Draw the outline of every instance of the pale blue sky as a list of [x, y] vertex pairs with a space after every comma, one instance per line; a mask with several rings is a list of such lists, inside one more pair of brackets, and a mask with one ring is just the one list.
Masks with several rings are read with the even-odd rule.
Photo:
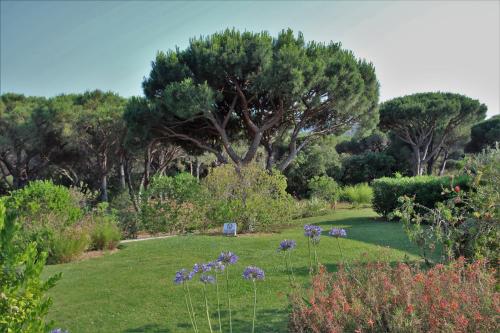
[[124, 96], [140, 95], [142, 78], [148, 74], [151, 62], [157, 51], [186, 46], [190, 37], [209, 34], [230, 27], [254, 31], [269, 30], [274, 36], [279, 30], [289, 27], [296, 31], [302, 31], [306, 39], [321, 41], [340, 41], [357, 55], [374, 62], [380, 83], [382, 100], [421, 91], [453, 91], [477, 98], [488, 105], [490, 116], [500, 113], [500, 1], [418, 1], [284, 2], [247, 1], [243, 2], [89, 1], [1, 1], [0, 23], [0, 91], [49, 96], [61, 93], [80, 92], [96, 88], [115, 91]]

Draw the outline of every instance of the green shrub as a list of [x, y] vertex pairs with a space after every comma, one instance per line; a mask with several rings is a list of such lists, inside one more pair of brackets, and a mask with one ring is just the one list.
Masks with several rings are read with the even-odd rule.
[[321, 199], [317, 197], [313, 197], [310, 199], [306, 199], [297, 201], [297, 205], [298, 217], [301, 218], [311, 217], [325, 215], [330, 211], [330, 205], [326, 201]]
[[279, 225], [289, 223], [294, 213], [294, 200], [286, 191], [286, 178], [277, 171], [269, 172], [254, 164], [241, 169], [239, 174], [233, 165], [225, 165], [212, 169], [203, 182], [208, 197], [207, 206], [207, 214], [212, 226], [220, 226], [227, 221], [234, 221], [238, 223], [241, 231], [255, 231], [270, 230]]
[[121, 233], [118, 226], [117, 217], [113, 211], [108, 211], [108, 205], [105, 203], [101, 203], [90, 215], [90, 248], [94, 250], [102, 250], [106, 249], [111, 250], [116, 248], [121, 238]]
[[402, 177], [394, 178], [386, 177], [374, 180], [372, 184], [374, 194], [373, 203], [373, 207], [376, 212], [384, 216], [388, 216], [392, 212], [399, 206], [398, 202], [398, 198], [402, 196], [414, 197], [416, 203], [431, 208], [433, 208], [437, 202], [441, 202], [449, 198], [449, 195], [443, 193], [443, 189], [449, 188], [458, 185], [464, 189], [468, 188], [469, 179], [466, 175], [454, 178], [447, 177], [427, 176], [417, 176], [415, 177]]
[[396, 162], [393, 157], [383, 152], [370, 152], [364, 152], [358, 155], [351, 155], [343, 158], [342, 164], [343, 168], [341, 180], [346, 184], [356, 184], [366, 182], [370, 182], [375, 179], [386, 176], [390, 176], [394, 171], [396, 167]]
[[56, 263], [64, 263], [69, 262], [79, 257], [82, 253], [88, 249], [90, 243], [90, 239], [88, 231], [86, 228], [79, 226], [73, 226], [63, 230], [54, 232], [50, 244], [50, 255], [47, 262], [51, 264]]
[[318, 198], [328, 202], [331, 202], [335, 205], [339, 199], [341, 193], [341, 189], [334, 179], [330, 177], [326, 176], [315, 176], [309, 180], [308, 185], [310, 196]]
[[343, 200], [344, 200], [354, 205], [354, 206], [367, 205], [371, 203], [373, 198], [373, 190], [368, 184], [364, 183], [363, 184], [359, 184], [352, 186], [347, 186], [343, 188], [342, 195]]
[[114, 197], [110, 203], [110, 207], [115, 213], [117, 217], [118, 222], [118, 226], [124, 238], [136, 238], [139, 230], [139, 216], [137, 211], [132, 201], [128, 192], [124, 191]]
[[26, 187], [12, 192], [11, 194], [3, 199], [8, 212], [15, 215], [22, 231], [17, 236], [17, 241], [26, 245], [34, 241], [37, 245], [38, 252], [47, 252], [49, 255], [49, 261], [53, 262], [52, 255], [55, 253], [51, 246], [54, 242], [55, 235], [75, 225], [83, 217], [82, 202], [81, 196], [76, 192], [65, 187], [56, 185], [49, 181], [35, 181], [29, 183]]
[[51, 299], [45, 296], [46, 291], [53, 287], [61, 275], [59, 274], [42, 281], [41, 276], [47, 256], [45, 252], [39, 253], [35, 243], [30, 243], [25, 246], [16, 242], [16, 235], [21, 231], [12, 214], [6, 215], [5, 207], [0, 201], [0, 332], [25, 332], [30, 333], [47, 332], [50, 328], [50, 323], [46, 322], [45, 317], [51, 304]]
[[428, 261], [432, 260], [432, 255], [437, 250], [441, 251], [439, 257], [447, 261], [461, 256], [471, 260], [487, 258], [490, 263], [496, 265], [500, 255], [500, 192], [497, 187], [500, 182], [500, 151], [498, 148], [489, 150], [467, 159], [463, 173], [471, 178], [469, 191], [465, 191], [459, 186], [443, 190], [450, 199], [437, 203], [435, 208], [426, 207], [416, 203], [414, 199], [407, 197], [400, 198], [402, 205], [395, 213], [403, 221], [406, 232], [411, 240], [417, 244], [422, 251], [422, 256]]
[[143, 229], [153, 233], [164, 232], [185, 232], [191, 230], [206, 228], [205, 200], [204, 189], [198, 182], [196, 178], [187, 173], [181, 173], [173, 177], [165, 176], [158, 176], [153, 178], [148, 188], [144, 193], [142, 197], [142, 203], [139, 216], [140, 221], [140, 225]]

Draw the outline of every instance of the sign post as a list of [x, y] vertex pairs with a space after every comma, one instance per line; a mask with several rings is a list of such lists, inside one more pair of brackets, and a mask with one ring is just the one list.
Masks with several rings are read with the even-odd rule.
[[237, 227], [236, 223], [232, 222], [230, 223], [224, 223], [223, 230], [223, 234], [227, 236], [236, 236], [237, 232]]

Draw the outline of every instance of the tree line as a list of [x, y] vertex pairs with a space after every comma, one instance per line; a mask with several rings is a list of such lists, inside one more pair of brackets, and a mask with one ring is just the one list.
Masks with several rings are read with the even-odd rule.
[[[135, 204], [153, 175], [174, 173], [180, 170], [188, 170], [199, 178], [210, 165], [232, 163], [238, 169], [258, 159], [266, 169], [277, 169], [291, 177], [302, 178], [298, 169], [306, 170], [308, 161], [304, 156], [313, 149], [347, 152], [353, 155], [395, 152], [393, 159], [410, 166], [408, 171], [415, 175], [434, 172], [436, 163], [440, 163], [439, 172], [444, 172], [448, 160], [466, 147], [472, 152], [499, 140], [499, 117], [483, 122], [487, 106], [474, 99], [458, 94], [434, 92], [404, 96], [379, 104], [379, 85], [373, 64], [357, 57], [338, 43], [305, 42], [303, 35], [285, 29], [274, 38], [267, 33], [240, 32], [232, 29], [205, 37], [193, 38], [184, 50], [177, 49], [158, 53], [152, 63], [151, 72], [143, 81], [144, 97], [123, 98], [112, 92], [91, 91], [80, 94], [68, 94], [47, 98], [8, 93], [0, 97], [0, 194], [22, 187], [31, 180], [44, 179], [98, 193], [100, 201], [109, 201], [109, 192], [127, 191]], [[371, 155], [372, 163], [388, 164], [378, 155]], [[353, 139], [339, 144], [337, 137], [350, 135]], [[351, 164], [360, 163], [353, 158]]]

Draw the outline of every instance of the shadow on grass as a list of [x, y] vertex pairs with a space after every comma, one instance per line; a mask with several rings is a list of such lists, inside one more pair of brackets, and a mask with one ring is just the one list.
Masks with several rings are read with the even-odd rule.
[[168, 333], [172, 332], [172, 331], [165, 327], [161, 326], [157, 324], [148, 324], [135, 328], [130, 328], [123, 331], [123, 333]]
[[330, 227], [335, 226], [345, 228], [347, 232], [347, 238], [361, 242], [377, 245], [383, 247], [388, 247], [419, 256], [420, 254], [418, 249], [407, 237], [403, 231], [400, 223], [394, 222], [390, 222], [373, 217], [355, 217], [335, 220], [329, 220], [315, 223], [315, 225], [323, 226], [322, 237], [330, 237], [328, 234]]
[[[257, 310], [255, 326], [255, 332], [287, 332], [287, 314], [286, 310], [269, 309], [259, 310], [257, 303]], [[254, 309], [249, 307], [246, 314], [248, 319], [243, 320], [239, 319], [241, 311], [232, 309], [232, 326], [233, 332], [250, 332], [252, 327], [251, 311]], [[229, 323], [226, 311], [221, 311], [222, 323], [222, 332], [229, 332]], [[211, 314], [211, 320], [213, 332], [219, 332], [219, 326], [216, 311]], [[206, 317], [197, 317], [198, 326], [201, 332], [204, 332], [204, 328], [208, 331]], [[176, 325], [178, 329], [187, 332], [192, 330], [191, 325], [188, 318], [187, 321]], [[148, 331], [129, 331], [124, 332], [168, 332], [168, 330]]]

